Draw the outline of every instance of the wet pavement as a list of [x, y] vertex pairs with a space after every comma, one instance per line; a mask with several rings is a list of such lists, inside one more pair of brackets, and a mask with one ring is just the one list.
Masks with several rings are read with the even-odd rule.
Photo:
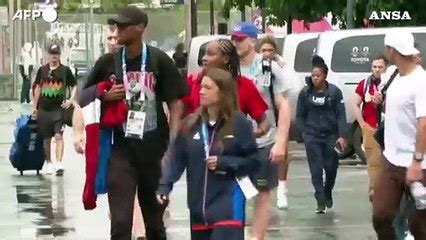
[[[108, 211], [106, 196], [98, 197], [98, 207], [92, 211], [84, 211], [81, 199], [84, 180], [84, 162], [83, 157], [76, 154], [72, 147], [72, 134], [71, 129], [67, 129], [65, 133], [66, 144], [64, 162], [66, 170], [63, 178], [50, 175], [36, 175], [34, 171], [26, 171], [22, 177], [10, 164], [8, 158], [8, 153], [12, 139], [13, 122], [20, 112], [29, 112], [31, 106], [22, 107], [17, 104], [9, 102], [0, 102], [0, 239], [10, 240], [51, 239], [82, 240], [86, 239], [95, 240], [108, 239], [109, 228]], [[268, 239], [320, 240], [335, 239], [341, 240], [376, 239], [371, 224], [371, 210], [367, 195], [367, 175], [364, 167], [340, 167], [334, 195], [335, 205], [333, 210], [324, 215], [318, 215], [314, 214], [315, 206], [307, 163], [302, 145], [291, 143], [290, 152], [294, 161], [291, 164], [288, 183], [289, 191], [288, 195], [290, 208], [284, 212], [271, 208], [273, 216], [268, 233]], [[182, 179], [175, 186], [171, 199], [171, 205], [165, 217], [170, 240], [182, 240], [189, 239], [188, 220], [188, 212], [186, 208], [186, 198], [185, 183]], [[252, 202], [249, 202], [247, 209], [248, 219], [247, 236], [249, 236], [251, 222]]]

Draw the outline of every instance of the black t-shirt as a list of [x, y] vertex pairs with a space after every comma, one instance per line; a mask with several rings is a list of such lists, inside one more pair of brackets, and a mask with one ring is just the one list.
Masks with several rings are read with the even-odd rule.
[[[167, 119], [165, 115], [162, 103], [171, 101], [182, 98], [186, 94], [187, 88], [185, 82], [174, 65], [172, 60], [163, 52], [158, 49], [149, 46], [147, 49], [146, 78], [144, 84], [148, 89], [149, 93], [146, 94], [148, 102], [148, 108], [146, 111], [146, 119], [144, 136], [144, 140], [149, 141], [156, 140], [161, 143], [167, 143], [169, 131]], [[102, 56], [98, 59], [88, 78], [85, 88], [89, 87], [102, 81], [107, 81], [112, 74], [119, 76], [123, 74], [115, 74], [115, 60], [121, 59], [121, 55], [122, 49], [120, 49], [118, 58], [113, 54], [109, 53]], [[141, 76], [141, 55], [131, 59], [126, 58], [127, 72], [128, 79], [139, 79]], [[116, 134], [119, 141], [123, 140], [121, 134]], [[156, 54], [156, 57], [151, 58], [151, 54]], [[153, 70], [153, 65], [158, 66]], [[118, 132], [122, 132], [122, 129], [118, 129]], [[120, 62], [119, 69], [122, 71]], [[156, 63], [151, 62], [156, 59]]]
[[40, 85], [41, 91], [39, 102], [39, 107], [44, 110], [52, 110], [59, 109], [66, 96], [67, 88], [74, 87], [77, 83], [75, 78], [70, 68], [61, 64], [57, 69], [51, 70], [49, 64], [42, 66], [38, 70], [34, 84], [36, 85]]

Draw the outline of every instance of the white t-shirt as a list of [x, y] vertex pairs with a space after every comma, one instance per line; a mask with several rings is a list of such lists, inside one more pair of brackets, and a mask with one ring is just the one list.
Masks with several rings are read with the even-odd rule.
[[[273, 98], [270, 94], [269, 87], [269, 83], [267, 79], [267, 75], [263, 74], [262, 63], [263, 55], [257, 54], [252, 64], [248, 67], [241, 66], [241, 75], [253, 80], [257, 87], [257, 88], [264, 98], [268, 105], [269, 109], [266, 114], [267, 119], [269, 120], [272, 126], [269, 132], [256, 140], [259, 148], [267, 146], [274, 143], [275, 141], [276, 128], [275, 124], [276, 122], [274, 113], [272, 110], [273, 106], [272, 104]], [[273, 88], [274, 94], [282, 94], [287, 93], [291, 88], [290, 84], [292, 75], [291, 76], [285, 68], [281, 68], [276, 62], [272, 61], [271, 66], [271, 72], [274, 74], [275, 78], [273, 81]], [[257, 126], [256, 122], [252, 121], [255, 128]]]
[[[403, 167], [407, 167], [412, 164], [416, 141], [417, 131], [417, 118], [422, 117], [426, 117], [426, 73], [422, 67], [418, 66], [411, 74], [402, 77], [398, 74], [388, 89], [386, 98], [385, 127], [385, 149], [384, 154], [388, 161], [394, 165]], [[426, 161], [422, 161], [422, 168], [426, 170]]]

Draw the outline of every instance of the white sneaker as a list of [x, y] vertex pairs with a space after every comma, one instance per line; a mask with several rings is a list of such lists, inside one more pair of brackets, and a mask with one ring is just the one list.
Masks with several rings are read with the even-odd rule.
[[54, 170], [54, 167], [52, 163], [47, 163], [44, 165], [43, 172], [44, 174], [49, 175], [53, 174]]
[[62, 176], [64, 171], [64, 168], [62, 162], [58, 162], [54, 165], [56, 165], [56, 175], [58, 176]]
[[288, 199], [286, 195], [286, 194], [288, 191], [285, 183], [282, 183], [278, 185], [277, 192], [277, 208], [280, 209], [287, 209], [288, 207]]
[[409, 231], [405, 239], [406, 240], [415, 240], [414, 236], [413, 236]]
[[288, 209], [288, 199], [285, 193], [283, 193], [279, 195], [277, 193], [277, 208], [280, 209]]

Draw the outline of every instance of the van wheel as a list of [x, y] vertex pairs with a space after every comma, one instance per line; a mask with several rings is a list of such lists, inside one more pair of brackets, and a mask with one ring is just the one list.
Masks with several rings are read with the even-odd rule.
[[366, 164], [366, 158], [365, 153], [362, 147], [362, 131], [358, 124], [357, 123], [356, 127], [352, 133], [352, 147], [355, 153], [359, 158], [360, 159], [362, 164]]

